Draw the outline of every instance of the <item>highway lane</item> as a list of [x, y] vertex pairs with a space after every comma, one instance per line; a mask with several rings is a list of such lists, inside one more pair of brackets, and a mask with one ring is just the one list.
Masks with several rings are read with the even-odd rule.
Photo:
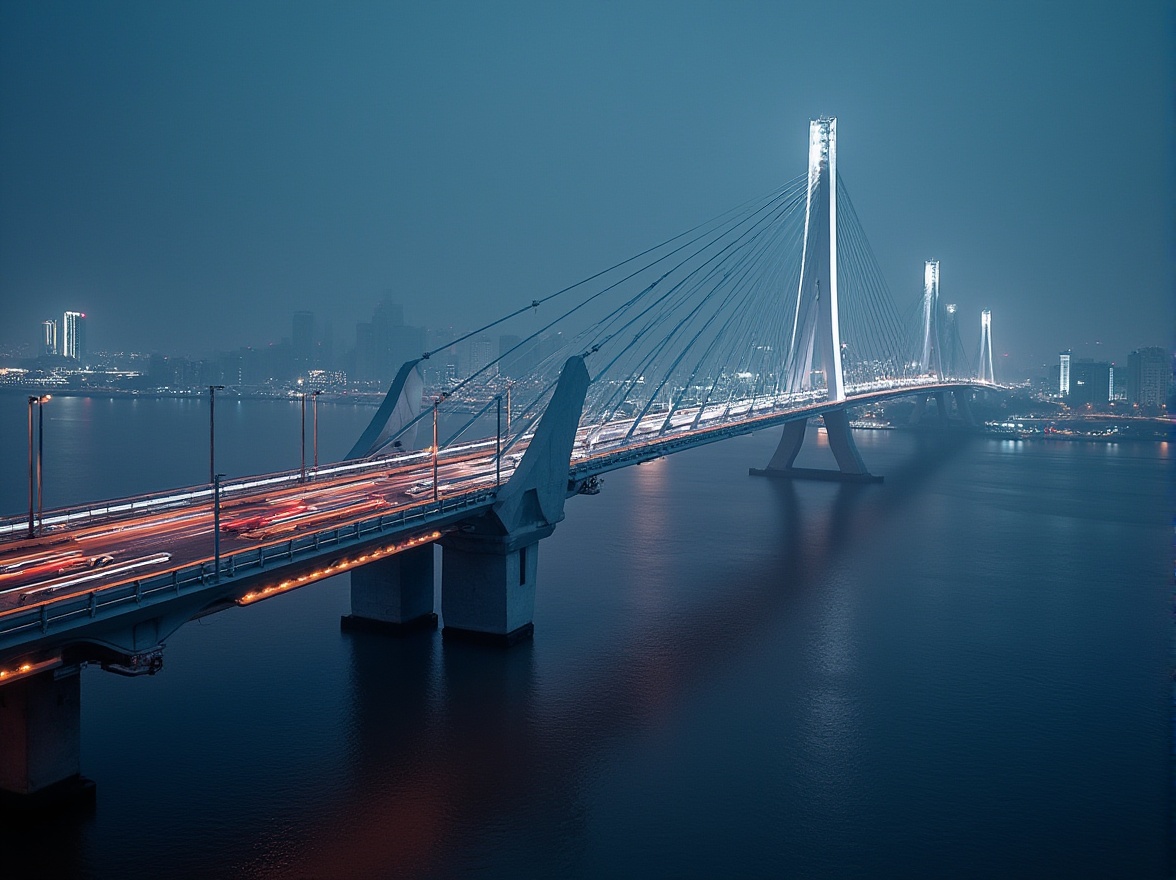
[[[18, 540], [0, 544], [0, 613], [42, 600], [62, 598], [213, 559], [213, 512], [208, 504], [196, 509], [185, 508], [149, 513], [61, 533], [59, 542]], [[343, 527], [379, 514], [396, 512], [433, 502], [431, 461], [425, 467], [397, 468], [385, 474], [345, 477], [234, 499], [221, 507], [221, 557], [306, 533]], [[437, 467], [442, 497], [492, 487], [495, 478], [494, 457], [480, 453], [451, 456]], [[510, 467], [503, 468], [503, 480], [509, 476]]]

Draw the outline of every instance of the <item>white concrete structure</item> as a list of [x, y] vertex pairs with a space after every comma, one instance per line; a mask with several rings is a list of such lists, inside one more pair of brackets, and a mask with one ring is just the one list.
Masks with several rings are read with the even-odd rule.
[[837, 259], [836, 162], [836, 118], [823, 117], [810, 122], [808, 186], [802, 259], [796, 309], [787, 361], [789, 366], [788, 389], [794, 392], [811, 388], [815, 353], [819, 354], [830, 400], [843, 400], [845, 396], [838, 310]]

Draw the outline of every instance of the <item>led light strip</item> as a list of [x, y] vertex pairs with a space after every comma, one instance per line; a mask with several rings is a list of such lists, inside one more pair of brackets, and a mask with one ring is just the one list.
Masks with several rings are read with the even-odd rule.
[[245, 594], [236, 600], [237, 605], [246, 606], [343, 572], [355, 567], [385, 556], [393, 555], [416, 546], [433, 542], [442, 536], [442, 531], [436, 530], [429, 533], [416, 536], [405, 541], [370, 550], [352, 559], [345, 559], [310, 573], [283, 581], [278, 584]]

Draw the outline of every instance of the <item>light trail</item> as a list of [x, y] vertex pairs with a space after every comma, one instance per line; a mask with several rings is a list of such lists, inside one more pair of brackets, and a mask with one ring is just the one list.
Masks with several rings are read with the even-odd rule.
[[32, 588], [11, 588], [0, 592], [6, 593], [18, 590], [22, 591], [22, 601], [29, 597], [42, 593], [55, 591], [91, 582], [95, 580], [117, 576], [146, 567], [160, 565], [171, 560], [171, 553], [162, 552], [113, 566], [109, 566], [77, 577], [69, 577]]

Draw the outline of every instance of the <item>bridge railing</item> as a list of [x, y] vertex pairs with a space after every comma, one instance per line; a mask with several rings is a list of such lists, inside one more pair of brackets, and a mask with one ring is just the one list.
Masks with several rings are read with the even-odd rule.
[[233, 581], [268, 570], [276, 572], [284, 565], [308, 560], [332, 550], [343, 550], [364, 544], [381, 535], [409, 532], [489, 504], [495, 496], [494, 491], [476, 490], [467, 494], [368, 518], [344, 525], [223, 555], [220, 560], [220, 581], [216, 579], [215, 565], [210, 560], [108, 587], [104, 587], [58, 599], [46, 599], [29, 606], [0, 613], [0, 651], [13, 648], [66, 627], [135, 607], [153, 604], [210, 589], [231, 596]]

